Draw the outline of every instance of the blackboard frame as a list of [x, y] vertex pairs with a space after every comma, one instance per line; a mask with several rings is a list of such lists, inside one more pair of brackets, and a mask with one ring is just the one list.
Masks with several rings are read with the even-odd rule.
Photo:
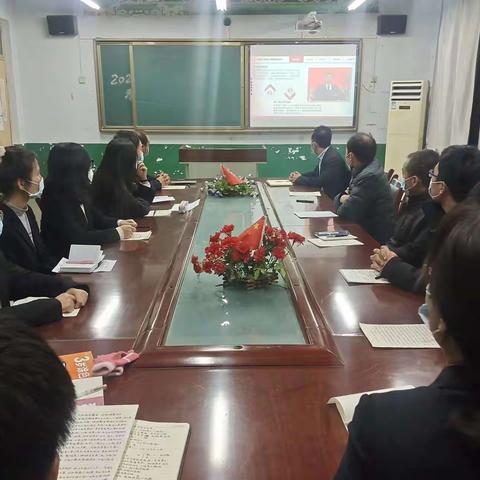
[[[355, 95], [353, 125], [344, 127], [332, 127], [332, 130], [339, 132], [351, 132], [357, 130], [358, 124], [361, 84], [363, 49], [362, 39], [357, 38], [347, 39], [330, 38], [318, 40], [308, 39], [241, 39], [217, 40], [201, 39], [197, 40], [187, 39], [160, 40], [156, 39], [149, 40], [143, 39], [95, 39], [94, 42], [99, 128], [101, 132], [109, 133], [124, 129], [140, 128], [150, 133], [180, 133], [184, 132], [201, 133], [225, 133], [282, 132], [303, 133], [312, 131], [310, 127], [250, 127], [249, 122], [250, 99], [249, 90], [250, 45], [280, 45], [353, 44], [357, 45], [357, 57], [355, 83]], [[216, 45], [235, 45], [241, 47], [241, 90], [242, 106], [241, 123], [240, 127], [200, 126], [143, 126], [137, 124], [137, 115], [135, 101], [136, 96], [133, 51], [133, 46], [140, 45], [189, 45], [205, 44]], [[101, 57], [101, 45], [127, 45], [129, 49], [130, 68], [132, 85], [132, 125], [107, 125], [105, 118], [105, 103]]]

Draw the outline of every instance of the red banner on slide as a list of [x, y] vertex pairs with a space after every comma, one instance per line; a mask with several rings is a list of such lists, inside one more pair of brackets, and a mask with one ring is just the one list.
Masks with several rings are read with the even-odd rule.
[[297, 56], [289, 56], [289, 63], [304, 63], [304, 56], [300, 55], [295, 55]]

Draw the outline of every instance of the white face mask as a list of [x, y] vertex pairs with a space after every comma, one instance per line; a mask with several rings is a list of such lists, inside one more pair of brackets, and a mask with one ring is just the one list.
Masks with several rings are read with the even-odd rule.
[[92, 183], [94, 175], [93, 169], [91, 167], [88, 172], [88, 181], [89, 179], [90, 183]]
[[432, 181], [431, 179], [428, 191], [431, 198], [434, 199], [435, 199], [441, 196], [443, 192], [443, 190], [439, 193], [435, 195], [432, 194], [432, 185], [434, 184], [438, 184], [442, 183], [444, 186], [445, 188], [445, 182], [443, 181]]
[[139, 164], [144, 162], [144, 154], [142, 150], [137, 157], [137, 167]]
[[27, 181], [27, 182], [38, 186], [39, 188], [37, 192], [35, 193], [27, 192], [29, 191], [25, 190], [23, 191], [32, 199], [39, 198], [42, 196], [44, 189], [44, 180], [42, 177], [39, 183], [31, 181]]

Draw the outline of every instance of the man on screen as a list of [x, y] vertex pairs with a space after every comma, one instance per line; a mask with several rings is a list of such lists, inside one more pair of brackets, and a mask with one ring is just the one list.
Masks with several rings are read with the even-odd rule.
[[316, 101], [341, 101], [345, 100], [345, 92], [334, 83], [334, 77], [333, 73], [329, 72], [325, 74], [325, 82], [316, 88], [311, 96], [311, 100]]
[[313, 171], [302, 174], [295, 171], [290, 174], [289, 179], [296, 185], [301, 185], [315, 187], [322, 189], [332, 199], [338, 194], [344, 191], [349, 184], [351, 173], [344, 160], [333, 146], [331, 146], [332, 132], [330, 128], [326, 126], [319, 126], [312, 132], [311, 143], [312, 151], [317, 155], [319, 162], [317, 166]]

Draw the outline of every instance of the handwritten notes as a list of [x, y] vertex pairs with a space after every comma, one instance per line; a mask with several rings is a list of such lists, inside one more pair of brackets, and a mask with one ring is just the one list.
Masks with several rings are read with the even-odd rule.
[[380, 348], [440, 348], [427, 326], [423, 324], [385, 325], [366, 324], [360, 323], [359, 326], [373, 347]]
[[115, 480], [176, 480], [179, 476], [183, 455], [189, 432], [189, 425], [184, 423], [160, 423], [137, 420], [135, 424], [117, 475]]
[[74, 424], [71, 429], [70, 438], [60, 452], [60, 468], [58, 480], [114, 480], [134, 424], [135, 417], [138, 409], [138, 405], [120, 405], [118, 406], [83, 406], [76, 411]]

